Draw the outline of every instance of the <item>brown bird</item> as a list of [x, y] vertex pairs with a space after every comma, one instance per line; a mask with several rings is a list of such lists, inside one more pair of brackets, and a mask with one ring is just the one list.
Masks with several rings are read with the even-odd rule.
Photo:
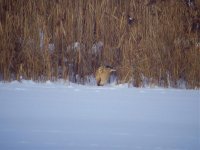
[[102, 86], [106, 84], [107, 83], [110, 76], [112, 72], [115, 72], [116, 70], [109, 66], [102, 66], [97, 69], [95, 77], [96, 77], [96, 81], [98, 86]]

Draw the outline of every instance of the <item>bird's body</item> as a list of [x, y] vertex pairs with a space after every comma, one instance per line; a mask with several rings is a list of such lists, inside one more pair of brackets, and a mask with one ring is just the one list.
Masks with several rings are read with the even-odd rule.
[[116, 71], [116, 70], [109, 66], [102, 66], [97, 69], [95, 77], [96, 77], [96, 81], [98, 86], [102, 86], [106, 84], [107, 83], [112, 72]]

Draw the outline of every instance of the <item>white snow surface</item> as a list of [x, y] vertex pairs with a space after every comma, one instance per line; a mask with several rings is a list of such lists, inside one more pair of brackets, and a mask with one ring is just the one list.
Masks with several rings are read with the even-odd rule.
[[108, 85], [104, 87], [99, 87], [92, 85], [80, 85], [69, 83], [60, 82], [54, 83], [50, 82], [42, 83], [36, 83], [32, 81], [22, 81], [22, 83], [16, 81], [9, 83], [4, 83], [0, 82], [0, 149], [3, 150], [200, 150], [200, 90], [193, 90], [154, 88], [130, 88], [126, 85]]

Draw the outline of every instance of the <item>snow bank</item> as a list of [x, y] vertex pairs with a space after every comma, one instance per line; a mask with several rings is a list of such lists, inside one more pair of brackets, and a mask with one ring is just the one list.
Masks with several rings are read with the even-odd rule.
[[24, 81], [21, 83], [15, 81], [11, 83], [0, 83], [0, 149], [5, 150], [29, 150], [33, 149], [42, 150], [117, 150], [198, 150], [200, 147], [199, 143], [200, 127], [199, 113], [200, 103], [200, 94], [199, 90], [182, 90], [155, 88], [154, 89], [140, 88], [129, 88], [125, 85], [99, 87], [93, 86], [86, 86], [68, 83], [53, 83], [49, 82], [43, 83], [36, 83], [32, 81]]

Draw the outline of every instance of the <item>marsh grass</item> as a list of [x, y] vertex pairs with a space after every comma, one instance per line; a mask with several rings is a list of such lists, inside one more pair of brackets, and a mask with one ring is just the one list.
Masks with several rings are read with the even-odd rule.
[[[159, 0], [151, 5], [150, 1], [128, 0], [42, 0], [35, 1], [33, 0], [0, 0], [0, 72], [3, 80], [8, 80], [24, 78], [42, 81], [49, 80], [56, 80], [60, 78], [84, 84], [86, 76], [94, 74], [95, 70], [102, 64], [108, 64], [117, 69], [117, 77], [119, 83], [129, 83], [135, 86], [142, 86], [143, 77], [148, 78], [148, 84], [177, 87], [177, 81], [182, 80], [186, 81], [188, 88], [200, 87], [200, 28], [196, 25], [200, 25], [200, 2], [196, 0], [194, 5], [190, 6], [183, 0], [173, 1], [175, 0]], [[98, 52], [92, 51], [92, 46], [99, 42], [103, 42], [103, 48]]]

